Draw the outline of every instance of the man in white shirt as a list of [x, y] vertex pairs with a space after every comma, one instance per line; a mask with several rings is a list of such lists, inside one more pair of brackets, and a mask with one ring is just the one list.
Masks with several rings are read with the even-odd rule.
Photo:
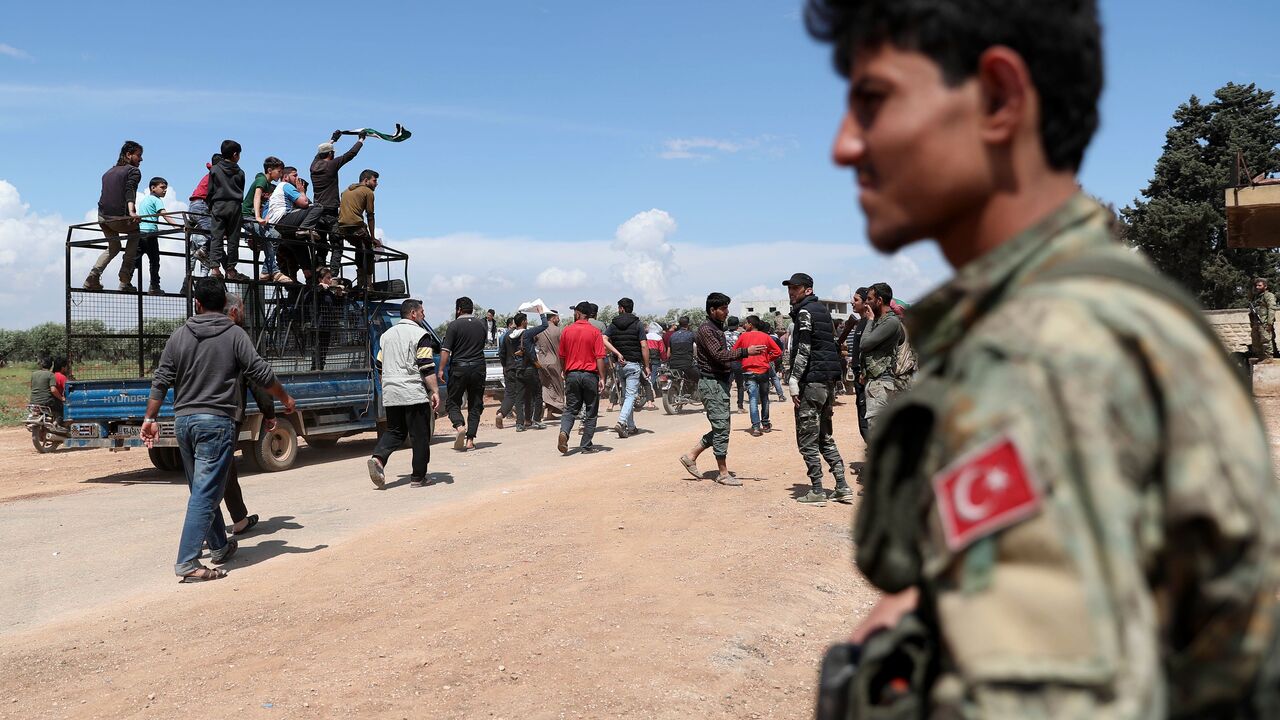
[[381, 373], [382, 399], [386, 412], [386, 430], [381, 433], [372, 456], [367, 462], [370, 479], [380, 489], [384, 487], [386, 464], [392, 452], [402, 446], [407, 436], [412, 436], [412, 470], [410, 487], [425, 487], [435, 415], [440, 403], [435, 371], [433, 336], [421, 325], [425, 315], [421, 301], [410, 299], [403, 302], [400, 310], [401, 320], [381, 335], [377, 363]]

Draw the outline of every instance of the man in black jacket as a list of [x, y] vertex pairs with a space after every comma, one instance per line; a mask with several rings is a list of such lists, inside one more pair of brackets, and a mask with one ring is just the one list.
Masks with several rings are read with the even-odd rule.
[[241, 145], [233, 140], [224, 140], [221, 147], [222, 160], [210, 169], [207, 199], [211, 223], [209, 258], [215, 268], [211, 270], [211, 276], [233, 281], [248, 281], [246, 277], [237, 272], [235, 268], [238, 261], [238, 247], [240, 235], [245, 176], [238, 163], [241, 153]]
[[606, 328], [603, 334], [606, 347], [617, 359], [616, 377], [618, 382], [624, 385], [625, 391], [621, 409], [615, 429], [620, 438], [627, 438], [638, 430], [634, 421], [635, 404], [642, 375], [648, 375], [650, 371], [650, 358], [644, 323], [633, 313], [634, 303], [632, 299], [624, 297], [618, 301], [619, 313]]
[[320, 223], [330, 231], [330, 248], [332, 256], [322, 248], [322, 255], [317, 265], [338, 264], [341, 258], [341, 240], [332, 231], [337, 227], [340, 209], [340, 187], [338, 172], [340, 168], [355, 158], [362, 148], [366, 134], [361, 132], [352, 147], [341, 156], [335, 157], [334, 143], [341, 137], [341, 130], [335, 130], [332, 135], [330, 141], [319, 145], [315, 156], [310, 166], [310, 172], [314, 201], [321, 211]]
[[495, 418], [495, 426], [500, 430], [506, 417], [514, 409], [517, 420], [516, 431], [524, 431], [530, 428], [542, 429], [546, 427], [542, 422], [543, 407], [538, 369], [533, 362], [533, 352], [524, 348], [523, 337], [528, 331], [527, 313], [519, 312], [509, 321], [515, 324], [499, 341], [499, 358], [504, 371], [505, 389], [503, 402]]
[[830, 499], [840, 501], [851, 497], [852, 493], [846, 482], [844, 464], [834, 440], [832, 422], [836, 382], [841, 376], [841, 360], [834, 336], [834, 327], [827, 307], [813, 294], [813, 279], [805, 273], [797, 273], [782, 284], [787, 287], [792, 306], [791, 315], [796, 331], [791, 345], [790, 389], [795, 409], [798, 448], [805, 462], [812, 489], [797, 501], [807, 504], [822, 504], [828, 500], [822, 486], [822, 459], [825, 459], [836, 482], [836, 487]]
[[[442, 357], [437, 369], [438, 382], [447, 386], [447, 410], [455, 432], [454, 450], [474, 450], [483, 404], [486, 375], [486, 363], [484, 355], [485, 337], [483, 322], [474, 315], [474, 305], [470, 297], [457, 298], [455, 305], [456, 319], [448, 324], [442, 346]], [[461, 409], [464, 399], [469, 408], [465, 421]], [[443, 377], [447, 366], [447, 385]]]

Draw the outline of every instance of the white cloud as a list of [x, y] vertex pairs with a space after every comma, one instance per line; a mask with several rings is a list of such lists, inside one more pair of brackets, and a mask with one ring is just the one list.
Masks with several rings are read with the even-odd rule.
[[617, 228], [613, 249], [626, 255], [623, 261], [617, 268], [617, 272], [626, 284], [641, 294], [646, 302], [659, 303], [667, 299], [668, 280], [678, 271], [675, 261], [675, 251], [668, 238], [675, 233], [677, 226], [675, 219], [665, 211], [656, 208], [636, 214]]
[[33, 60], [34, 58], [28, 53], [18, 48], [0, 42], [0, 55], [6, 56], [21, 60]]
[[706, 160], [716, 156], [731, 155], [747, 152], [762, 154], [775, 157], [781, 156], [797, 145], [795, 141], [768, 134], [740, 140], [706, 137], [673, 138], [663, 141], [659, 157], [668, 160], [681, 160], [685, 159]]
[[29, 206], [22, 202], [18, 189], [10, 183], [0, 178], [0, 273], [7, 279], [0, 289], [0, 327], [23, 328], [42, 322], [65, 318], [64, 275], [64, 253], [68, 222], [58, 215], [42, 215], [31, 212]]
[[[475, 284], [476, 278], [473, 274], [463, 274], [447, 276], [440, 274], [433, 275], [428, 287], [429, 294], [459, 294], [467, 291]], [[449, 297], [450, 302], [456, 298]]]
[[536, 278], [535, 284], [539, 289], [550, 290], [562, 290], [583, 288], [587, 282], [587, 273], [580, 269], [565, 270], [555, 266], [544, 269]]

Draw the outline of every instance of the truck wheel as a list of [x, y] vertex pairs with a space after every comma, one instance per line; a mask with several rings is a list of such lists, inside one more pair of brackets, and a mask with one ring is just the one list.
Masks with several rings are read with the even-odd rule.
[[61, 441], [57, 440], [46, 428], [38, 427], [32, 430], [32, 441], [34, 449], [41, 454], [49, 453], [54, 451], [60, 446]]
[[259, 469], [265, 472], [283, 471], [293, 466], [297, 456], [298, 446], [296, 432], [291, 422], [279, 422], [273, 431], [262, 433], [252, 445], [250, 456]]
[[149, 458], [155, 467], [161, 471], [172, 472], [177, 471], [181, 469], [181, 459], [178, 448], [168, 447], [157, 447], [148, 449]]

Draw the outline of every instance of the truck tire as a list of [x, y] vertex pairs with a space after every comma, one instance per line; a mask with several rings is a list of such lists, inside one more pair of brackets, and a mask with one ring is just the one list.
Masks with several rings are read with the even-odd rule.
[[178, 448], [172, 447], [157, 447], [148, 449], [148, 455], [150, 460], [157, 469], [167, 472], [174, 472], [182, 469], [180, 452]]
[[247, 453], [257, 467], [263, 472], [275, 472], [289, 469], [296, 461], [298, 449], [298, 439], [294, 426], [289, 421], [277, 422], [276, 428], [269, 432], [263, 431], [257, 440], [251, 443], [250, 452]]

